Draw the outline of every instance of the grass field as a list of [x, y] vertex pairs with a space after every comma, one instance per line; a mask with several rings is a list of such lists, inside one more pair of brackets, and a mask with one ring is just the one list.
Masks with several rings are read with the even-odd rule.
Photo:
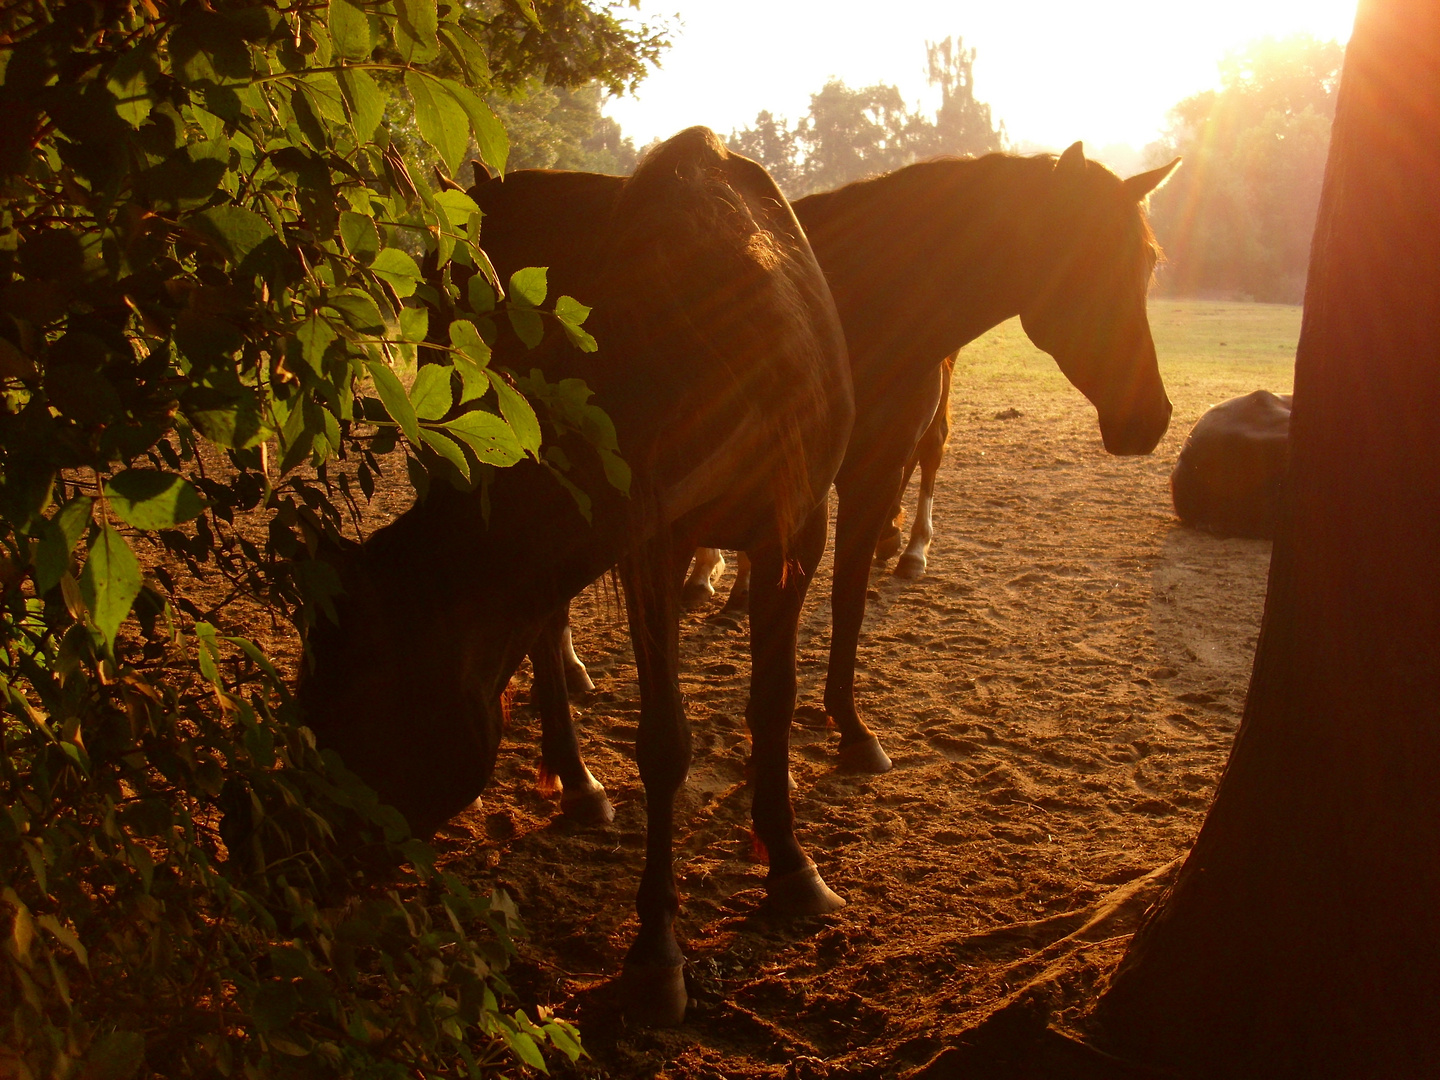
[[[1300, 306], [1251, 303], [1154, 299], [1149, 303], [1149, 315], [1162, 374], [1175, 409], [1173, 425], [1184, 432], [1210, 405], [1261, 388], [1277, 393], [1291, 393], [1295, 349], [1300, 329]], [[1009, 320], [963, 350], [958, 366], [956, 386], [979, 390], [1023, 379], [1032, 391], [1073, 392], [1052, 359], [1031, 344], [1017, 319]]]

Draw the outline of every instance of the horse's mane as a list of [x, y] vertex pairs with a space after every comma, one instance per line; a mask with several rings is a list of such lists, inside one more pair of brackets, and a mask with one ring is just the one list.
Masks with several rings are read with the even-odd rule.
[[[873, 201], [883, 195], [894, 199], [895, 193], [915, 189], [930, 191], [943, 182], [946, 187], [1007, 181], [1019, 185], [1040, 185], [1054, 169], [1059, 156], [1052, 153], [1020, 155], [1003, 152], [994, 152], [977, 157], [942, 155], [918, 161], [888, 172], [856, 180], [831, 190], [808, 195], [795, 201], [796, 206], [830, 213], [848, 204]], [[1086, 174], [1088, 183], [1108, 183], [1107, 177], [1117, 182], [1120, 178], [1100, 162], [1086, 160]], [[1160, 258], [1162, 253], [1145, 214], [1140, 214], [1139, 219], [1143, 227], [1140, 238]]]

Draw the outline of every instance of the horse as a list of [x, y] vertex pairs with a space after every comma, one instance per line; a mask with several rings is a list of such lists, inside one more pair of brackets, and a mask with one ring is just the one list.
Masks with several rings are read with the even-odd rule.
[[[933, 540], [933, 504], [935, 484], [948, 442], [951, 423], [949, 397], [956, 352], [942, 362], [942, 387], [940, 401], [933, 418], [908, 461], [885, 528], [877, 541], [873, 563], [880, 567], [899, 554], [893, 574], [903, 579], [917, 580], [927, 572], [929, 548]], [[689, 611], [706, 607], [716, 594], [716, 588], [728, 565], [723, 553], [717, 548], [698, 548], [682, 591], [682, 604]], [[725, 613], [738, 614], [748, 610], [750, 563], [745, 552], [737, 552], [736, 576], [724, 605]], [[590, 692], [595, 686], [574, 648], [571, 627], [567, 624], [564, 629], [567, 686], [574, 692]], [[921, 473], [916, 514], [907, 544], [901, 538], [905, 515], [903, 500], [916, 467]]]
[[[1159, 253], [1144, 212], [1144, 201], [1172, 172], [1180, 160], [1123, 180], [1100, 164], [1086, 159], [1078, 141], [1057, 157], [992, 154], [972, 159], [939, 158], [801, 199], [793, 205], [831, 289], [845, 330], [856, 400], [855, 425], [835, 485], [838, 498], [832, 595], [832, 635], [823, 707], [840, 732], [839, 766], [847, 770], [880, 773], [892, 766], [878, 739], [859, 716], [854, 697], [855, 665], [872, 558], [910, 458], [940, 405], [944, 359], [997, 324], [1018, 315], [1031, 342], [1052, 356], [1068, 379], [1096, 407], [1105, 450], [1118, 455], [1149, 454], [1168, 428], [1172, 408], [1161, 380], [1145, 305]], [[564, 728], [569, 714], [560, 710], [542, 714], [543, 727]], [[591, 176], [589, 186], [599, 194], [615, 179]]]
[[[828, 492], [848, 440], [854, 406], [842, 330], [825, 282], [789, 205], [760, 165], [728, 152], [706, 128], [684, 131], [651, 152], [584, 232], [559, 235], [555, 245], [584, 252], [573, 279], [596, 305], [589, 322], [600, 351], [587, 356], [554, 333], [535, 351], [514, 354], [499, 340], [495, 363], [540, 368], [548, 380], [583, 377], [610, 418], [632, 475], [628, 498], [607, 484], [600, 459], [579, 436], [559, 440], [574, 483], [591, 497], [588, 522], [549, 457], [495, 470], [484, 489], [466, 493], [437, 481], [425, 498], [358, 546], [327, 553], [345, 590], [335, 601], [337, 618], [312, 630], [298, 700], [315, 735], [424, 835], [474, 801], [493, 769], [501, 732], [502, 693], [540, 631], [554, 629], [568, 599], [614, 564], [620, 567], [643, 697], [636, 754], [648, 806], [646, 861], [636, 902], [640, 925], [619, 979], [627, 1013], [640, 1023], [678, 1024], [687, 1002], [674, 920], [679, 902], [671, 855], [675, 795], [688, 770], [692, 745], [677, 676], [681, 562], [699, 542], [744, 547], [754, 558], [751, 700], [747, 715], [754, 747], [753, 829], [769, 856], [770, 903], [781, 912], [824, 913], [844, 904], [826, 885], [796, 839], [788, 786], [788, 738], [795, 697], [795, 642], [799, 611], [826, 538]], [[490, 201], [485, 230], [545, 233], [550, 219], [509, 214]]]
[[1170, 478], [1172, 502], [1182, 523], [1220, 535], [1269, 539], [1274, 537], [1288, 464], [1291, 396], [1258, 390], [1211, 407], [1195, 424], [1181, 449]]

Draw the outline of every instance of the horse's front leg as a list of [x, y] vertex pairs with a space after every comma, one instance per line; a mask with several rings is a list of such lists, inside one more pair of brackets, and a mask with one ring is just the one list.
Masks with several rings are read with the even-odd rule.
[[820, 914], [836, 910], [846, 902], [828, 888], [795, 837], [793, 809], [790, 800], [789, 738], [797, 692], [796, 655], [798, 622], [805, 595], [823, 549], [827, 526], [827, 509], [823, 504], [809, 517], [789, 563], [778, 544], [767, 544], [751, 550], [752, 570], [750, 622], [752, 665], [751, 692], [746, 714], [752, 738], [754, 832], [768, 855], [767, 891], [773, 907], [786, 914]]
[[674, 546], [653, 541], [630, 555], [621, 568], [641, 696], [641, 711], [637, 743], [637, 760], [646, 795], [647, 817], [646, 861], [636, 901], [640, 928], [625, 960], [621, 983], [625, 1012], [633, 1021], [654, 1026], [673, 1026], [683, 1021], [687, 1000], [683, 974], [684, 959], [673, 930], [680, 899], [673, 871], [672, 846], [675, 797], [687, 774], [691, 756], [691, 735], [681, 696], [678, 675], [678, 628], [681, 578], [689, 551], [674, 551]]
[[533, 670], [532, 703], [541, 718], [542, 790], [546, 774], [558, 778], [561, 786], [561, 811], [568, 818], [582, 824], [606, 824], [614, 819], [614, 811], [603, 787], [590, 772], [582, 760], [567, 689], [566, 647], [569, 633], [569, 608], [567, 603], [543, 626], [529, 652]]

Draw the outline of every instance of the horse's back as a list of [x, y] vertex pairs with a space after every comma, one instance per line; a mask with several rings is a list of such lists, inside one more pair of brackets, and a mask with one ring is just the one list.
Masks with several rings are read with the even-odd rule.
[[[819, 267], [787, 202], [760, 165], [728, 152], [707, 129], [689, 129], [647, 155], [616, 201], [596, 295], [595, 330], [608, 383], [599, 398], [614, 412], [624, 451], [628, 429], [635, 452], [644, 456], [667, 516], [680, 517], [703, 508], [699, 532], [762, 510], [789, 530], [823, 497], [844, 450], [853, 410], [843, 332]], [[604, 361], [608, 353], [624, 370]]]

